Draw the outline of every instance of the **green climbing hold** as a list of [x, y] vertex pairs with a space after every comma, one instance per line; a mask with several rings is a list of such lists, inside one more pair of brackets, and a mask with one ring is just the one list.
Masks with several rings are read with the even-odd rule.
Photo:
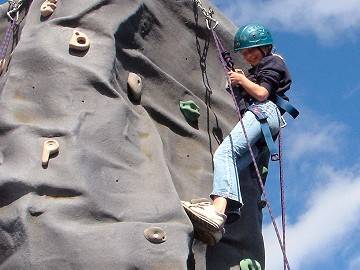
[[261, 173], [263, 177], [266, 177], [268, 173], [268, 171], [267, 167], [263, 166], [262, 169], [262, 173]]
[[242, 259], [244, 260], [240, 261], [240, 269], [243, 270], [261, 270], [261, 266], [256, 260], [250, 259]]
[[192, 122], [194, 122], [199, 118], [200, 114], [200, 109], [196, 104], [194, 101], [190, 100], [188, 101], [180, 101], [180, 108], [186, 119]]

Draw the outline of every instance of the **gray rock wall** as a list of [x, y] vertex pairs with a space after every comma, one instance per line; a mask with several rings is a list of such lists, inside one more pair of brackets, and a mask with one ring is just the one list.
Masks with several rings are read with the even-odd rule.
[[[241, 173], [241, 189], [244, 194], [245, 206], [240, 220], [226, 227], [227, 232], [221, 243], [214, 247], [208, 247], [192, 238], [192, 226], [179, 201], [200, 197], [207, 197], [212, 187], [212, 154], [237, 121], [231, 96], [224, 91], [225, 78], [203, 16], [198, 13], [191, 0], [75, 0], [59, 0], [53, 14], [47, 18], [41, 18], [40, 11], [43, 0], [33, 0], [21, 14], [24, 19], [7, 56], [9, 63], [0, 80], [0, 269], [108, 269], [239, 269], [239, 260], [250, 257], [256, 259], [264, 265], [264, 254], [261, 230], [262, 214], [258, 207], [260, 196], [259, 188], [249, 169]], [[189, 124], [179, 109], [179, 101], [193, 99], [200, 106], [201, 115], [197, 123]], [[221, 22], [217, 30], [227, 47], [231, 48], [235, 27], [216, 10], [216, 17]], [[82, 52], [69, 50], [69, 42], [74, 30], [84, 33], [91, 40], [90, 49]], [[129, 72], [138, 73], [143, 83], [141, 100], [134, 101], [128, 91], [127, 81]], [[51, 157], [47, 166], [43, 167], [41, 161], [44, 140], [57, 139], [60, 146], [58, 154]], [[144, 238], [144, 229], [155, 226], [163, 228], [167, 236], [165, 243], [153, 244]], [[5, 5], [1, 5], [1, 19], [0, 28], [2, 39], [8, 24]], [[236, 59], [238, 67], [243, 64]], [[204, 0], [204, 7], [210, 5]]]

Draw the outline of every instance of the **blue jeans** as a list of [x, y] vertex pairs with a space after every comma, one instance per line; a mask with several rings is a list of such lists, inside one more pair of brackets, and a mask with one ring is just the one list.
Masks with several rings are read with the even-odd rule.
[[[226, 198], [231, 200], [240, 207], [243, 205], [242, 198], [240, 191], [239, 171], [249, 166], [252, 162], [251, 156], [248, 147], [240, 121], [237, 124], [216, 150], [213, 158], [214, 164], [214, 169], [213, 190], [210, 196], [213, 197], [214, 195]], [[262, 133], [260, 123], [252, 112], [246, 111], [243, 117], [243, 121], [248, 138], [256, 158], [260, 151], [254, 145], [263, 137]], [[272, 135], [276, 135], [279, 131], [280, 127], [280, 113], [275, 104], [272, 101], [268, 100], [262, 103], [256, 102], [257, 106], [265, 113]]]

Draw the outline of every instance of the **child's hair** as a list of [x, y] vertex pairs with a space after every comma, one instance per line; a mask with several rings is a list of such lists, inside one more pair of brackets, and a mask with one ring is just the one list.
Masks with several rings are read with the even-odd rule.
[[263, 54], [264, 56], [268, 56], [268, 55], [272, 54], [273, 46], [272, 44], [269, 45], [259, 46], [259, 48]]
[[282, 59], [283, 60], [285, 59], [279, 54], [275, 53], [275, 49], [274, 49], [272, 44], [271, 44], [269, 45], [260, 46], [259, 48], [262, 52], [264, 56], [273, 55], [278, 57]]

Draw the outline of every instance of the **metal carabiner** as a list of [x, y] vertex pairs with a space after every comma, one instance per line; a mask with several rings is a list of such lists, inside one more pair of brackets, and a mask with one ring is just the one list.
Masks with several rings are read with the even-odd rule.
[[[207, 17], [206, 20], [207, 28], [210, 30], [214, 30], [218, 25], [219, 24], [218, 21], [210, 17]], [[211, 23], [213, 22], [216, 24], [212, 27], [211, 28]]]
[[[19, 11], [18, 9], [14, 9], [9, 11], [8, 10], [7, 15], [12, 22], [15, 22], [13, 21], [17, 22], [19, 18]], [[16, 16], [15, 17], [17, 18], [14, 18], [10, 15], [13, 13], [16, 12]]]
[[[12, 22], [17, 22], [19, 18], [19, 13], [20, 9], [22, 6], [24, 2], [23, 0], [20, 0], [17, 2], [13, 0], [8, 0], [9, 4], [9, 12], [8, 10], [7, 15]], [[16, 13], [15, 17], [13, 17], [12, 13]]]

